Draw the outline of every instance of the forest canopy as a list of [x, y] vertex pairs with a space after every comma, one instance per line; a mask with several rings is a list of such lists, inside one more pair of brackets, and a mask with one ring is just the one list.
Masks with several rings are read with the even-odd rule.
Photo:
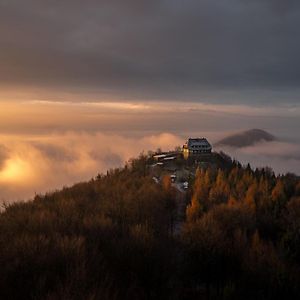
[[173, 185], [169, 176], [164, 176], [159, 184], [152, 179], [149, 169], [150, 156], [142, 155], [138, 159], [133, 159], [122, 168], [112, 170], [91, 180], [44, 195], [38, 195], [31, 201], [7, 205], [0, 216], [0, 299], [7, 299], [222, 299], [279, 299], [283, 298], [296, 299], [300, 297], [300, 179], [292, 174], [277, 176], [268, 168], [252, 170], [250, 166], [243, 166], [234, 161], [222, 168], [198, 168], [194, 177], [190, 179], [190, 189], [184, 193], [179, 192]]

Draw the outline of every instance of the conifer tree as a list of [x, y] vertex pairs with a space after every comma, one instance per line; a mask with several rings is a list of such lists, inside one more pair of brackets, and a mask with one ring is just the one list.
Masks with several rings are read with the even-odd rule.
[[278, 180], [277, 180], [276, 184], [272, 191], [271, 196], [273, 202], [284, 202], [286, 199], [285, 190], [284, 192], [284, 187], [283, 183], [281, 179], [280, 179]]
[[270, 187], [269, 180], [263, 176], [260, 176], [259, 182], [258, 185], [258, 193], [259, 191], [258, 203], [259, 207], [264, 208], [262, 207], [266, 208], [269, 205], [270, 201]]
[[282, 181], [281, 179], [277, 179], [276, 184], [272, 191], [271, 195], [271, 199], [272, 199], [275, 216], [278, 217], [281, 210], [285, 205], [287, 201], [287, 198], [284, 190], [284, 186]]
[[195, 222], [201, 215], [203, 211], [203, 207], [200, 205], [199, 201], [196, 196], [193, 196], [190, 204], [187, 206], [186, 213], [187, 222]]
[[210, 190], [209, 195], [209, 200], [211, 204], [216, 203], [214, 204], [220, 203], [224, 203], [228, 200], [230, 192], [230, 190], [224, 171], [223, 171], [220, 169], [219, 168], [217, 175], [216, 180], [214, 184]]
[[246, 193], [244, 200], [244, 204], [252, 211], [254, 211], [256, 207], [256, 203], [258, 190], [258, 186], [256, 180], [254, 180], [254, 181], [249, 187]]
[[203, 205], [199, 203], [201, 201], [205, 202], [204, 178], [204, 174], [203, 170], [198, 168], [196, 171], [196, 177], [195, 179], [193, 193], [191, 202], [187, 207], [186, 211], [187, 219], [189, 222], [194, 221], [200, 216], [202, 211], [203, 211]]

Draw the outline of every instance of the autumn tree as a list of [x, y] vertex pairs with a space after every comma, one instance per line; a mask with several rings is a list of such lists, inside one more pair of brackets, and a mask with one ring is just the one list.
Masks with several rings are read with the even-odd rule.
[[196, 171], [195, 182], [194, 181], [193, 192], [191, 202], [187, 207], [186, 212], [187, 221], [190, 222], [196, 221], [199, 218], [203, 211], [204, 205], [200, 202], [205, 202], [205, 195], [206, 197], [205, 191], [204, 174], [203, 170], [198, 168]]
[[201, 206], [201, 205], [198, 198], [194, 195], [192, 197], [191, 203], [187, 206], [186, 213], [186, 217], [188, 222], [193, 222], [197, 220], [201, 215], [203, 211], [203, 206]]
[[244, 200], [244, 204], [252, 211], [254, 212], [256, 208], [257, 197], [258, 191], [258, 185], [256, 180], [254, 180], [252, 184], [251, 184], [247, 190]]
[[223, 170], [219, 169], [217, 175], [216, 179], [210, 190], [209, 195], [209, 201], [211, 204], [224, 203], [228, 200], [230, 193], [230, 188], [227, 179]]
[[272, 191], [271, 195], [272, 203], [273, 201], [274, 212], [277, 216], [280, 212], [280, 211], [286, 203], [287, 199], [285, 192], [283, 183], [281, 179], [278, 179], [275, 186]]

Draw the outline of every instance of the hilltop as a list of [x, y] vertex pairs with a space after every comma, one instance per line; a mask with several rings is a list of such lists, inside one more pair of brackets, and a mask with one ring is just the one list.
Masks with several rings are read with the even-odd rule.
[[263, 141], [268, 142], [275, 141], [276, 137], [269, 133], [263, 130], [259, 129], [253, 129], [249, 130], [234, 134], [224, 138], [219, 141], [215, 144], [216, 147], [223, 146], [235, 147], [239, 148], [244, 147], [255, 145], [255, 144]]
[[[300, 223], [300, 179], [290, 174], [278, 177], [268, 168], [252, 170], [249, 165], [244, 167], [224, 155], [213, 153], [209, 156], [200, 156], [191, 161], [176, 160], [177, 170], [186, 170], [189, 189], [182, 191], [177, 185], [179, 178], [172, 183], [170, 165], [157, 165], [152, 155], [143, 155], [130, 161], [122, 168], [111, 170], [88, 181], [44, 195], [37, 195], [32, 201], [10, 204], [0, 215], [0, 299], [102, 299], [106, 300], [157, 299], [287, 299], [298, 299], [300, 295], [300, 244], [299, 237]], [[153, 171], [160, 169], [160, 180], [153, 180]]]

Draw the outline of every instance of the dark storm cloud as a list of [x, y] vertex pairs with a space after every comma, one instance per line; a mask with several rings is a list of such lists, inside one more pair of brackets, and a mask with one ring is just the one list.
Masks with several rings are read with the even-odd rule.
[[210, 93], [218, 91], [246, 90], [252, 91], [248, 98], [255, 96], [257, 90], [272, 91], [272, 98], [277, 91], [280, 101], [288, 89], [290, 99], [295, 100], [300, 82], [300, 60], [298, 54], [300, 50], [300, 2], [295, 0], [226, 0], [222, 1], [216, 0], [133, 0], [127, 1], [115, 0], [89, 1], [69, 0], [60, 1], [14, 0], [2, 0], [0, 4], [0, 59], [1, 65], [0, 84], [20, 84], [56, 87], [87, 88], [102, 91], [116, 90], [120, 95], [133, 94], [154, 97], [168, 98], [205, 95], [209, 98]]

